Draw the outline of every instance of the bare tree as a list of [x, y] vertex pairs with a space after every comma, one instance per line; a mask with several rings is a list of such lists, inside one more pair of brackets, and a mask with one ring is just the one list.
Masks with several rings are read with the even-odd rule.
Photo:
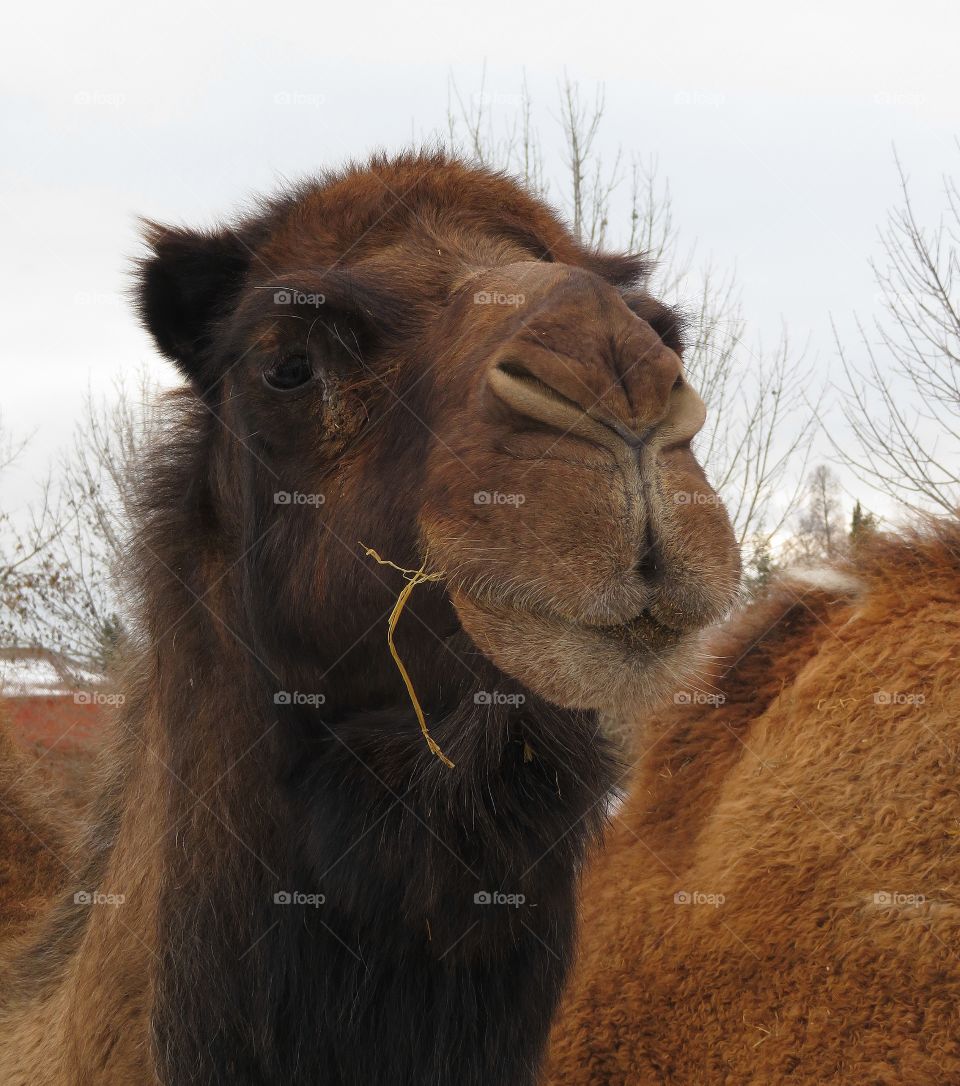
[[[23, 630], [30, 607], [29, 600], [37, 582], [37, 566], [45, 552], [64, 528], [54, 513], [51, 500], [51, 486], [48, 480], [41, 488], [39, 496], [32, 508], [29, 524], [25, 527], [15, 519], [11, 508], [0, 510], [0, 648], [8, 650], [23, 644]], [[0, 474], [10, 470], [28, 443], [26, 438], [15, 440], [0, 420]]]
[[[532, 101], [524, 79], [519, 93], [504, 95], [488, 90], [484, 65], [479, 91], [465, 99], [453, 78], [448, 81], [448, 99], [446, 141], [450, 147], [492, 169], [502, 169], [521, 179], [526, 186], [544, 195], [548, 194], [548, 183], [545, 176], [541, 145], [532, 123]], [[498, 125], [494, 119], [493, 106], [499, 103], [501, 98], [514, 109], [510, 124]]]
[[[480, 93], [467, 102], [452, 81], [446, 135], [450, 147], [488, 166], [512, 173], [529, 187], [563, 206], [575, 235], [587, 245], [617, 244], [646, 252], [655, 265], [651, 290], [687, 314], [690, 341], [685, 365], [709, 408], [708, 422], [697, 446], [730, 512], [739, 541], [745, 548], [748, 568], [768, 569], [775, 537], [788, 524], [800, 501], [812, 438], [818, 426], [819, 395], [810, 396], [811, 372], [784, 331], [773, 352], [745, 342], [746, 321], [735, 276], [707, 264], [696, 266], [694, 247], [683, 244], [676, 226], [669, 185], [661, 179], [656, 159], [634, 156], [626, 170], [622, 150], [605, 163], [598, 150], [605, 103], [601, 89], [588, 101], [575, 82], [565, 78], [560, 87], [559, 135], [562, 159], [553, 176], [548, 176], [543, 140], [533, 121], [532, 101], [525, 84], [517, 96], [499, 96], [516, 107], [512, 120], [498, 126], [490, 107], [499, 99], [487, 91], [484, 74]], [[630, 183], [622, 230], [614, 230], [616, 197], [625, 181]]]
[[891, 212], [881, 235], [882, 258], [871, 265], [882, 296], [882, 312], [870, 330], [858, 321], [861, 359], [856, 361], [837, 339], [846, 380], [844, 413], [855, 440], [855, 451], [833, 441], [838, 459], [868, 483], [909, 509], [954, 513], [960, 504], [960, 190], [954, 177], [945, 176], [945, 211], [935, 228], [924, 227], [915, 213], [907, 177], [897, 158], [902, 198], [901, 207]]
[[80, 681], [81, 676], [103, 675], [127, 638], [128, 623], [117, 594], [115, 574], [128, 545], [137, 470], [143, 448], [158, 422], [155, 391], [144, 374], [133, 391], [127, 383], [118, 382], [113, 396], [99, 399], [88, 393], [70, 451], [59, 459], [55, 484], [48, 481], [26, 527], [8, 533], [13, 557], [3, 568], [3, 611], [1, 623], [5, 640], [20, 647], [48, 649], [61, 673]]
[[798, 512], [795, 530], [783, 549], [782, 559], [796, 565], [811, 565], [835, 561], [847, 552], [848, 539], [845, 529], [839, 480], [827, 465], [819, 464], [810, 474], [805, 485], [803, 506]]
[[583, 101], [578, 84], [566, 78], [561, 87], [561, 118], [568, 182], [565, 202], [575, 235], [580, 240], [593, 247], [601, 247], [606, 241], [612, 195], [621, 183], [621, 151], [617, 151], [614, 161], [608, 168], [595, 146], [605, 107], [603, 88], [597, 88], [592, 106]]

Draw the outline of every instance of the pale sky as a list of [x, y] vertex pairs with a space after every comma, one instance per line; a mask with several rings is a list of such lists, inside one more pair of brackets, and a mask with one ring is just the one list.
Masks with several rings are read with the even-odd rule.
[[893, 145], [910, 174], [919, 215], [934, 225], [943, 205], [941, 175], [960, 166], [959, 4], [919, 0], [908, 5], [862, 0], [789, 6], [762, 2], [644, 4], [620, 2], [439, 4], [420, 1], [343, 5], [234, 3], [212, 10], [198, 4], [167, 3], [150, 15], [129, 4], [9, 4], [0, 43], [3, 254], [0, 289], [4, 331], [0, 412], [14, 434], [35, 434], [27, 453], [5, 483], [23, 501], [58, 448], [66, 445], [86, 387], [107, 391], [115, 374], [147, 366], [166, 382], [175, 379], [136, 324], [125, 297], [137, 215], [201, 225], [290, 179], [379, 148], [399, 149], [444, 127], [451, 74], [465, 97], [478, 92], [485, 64], [488, 99], [507, 123], [525, 73], [536, 108], [536, 121], [548, 145], [559, 143], [557, 87], [565, 72], [589, 94], [599, 82], [607, 89], [603, 150], [656, 156], [673, 192], [675, 218], [684, 238], [718, 265], [737, 269], [752, 330], [772, 341], [784, 320], [796, 342], [807, 341], [821, 376], [837, 365], [829, 319], [850, 335], [854, 311], [868, 320], [878, 301], [867, 258], [878, 255], [877, 230], [898, 196]]

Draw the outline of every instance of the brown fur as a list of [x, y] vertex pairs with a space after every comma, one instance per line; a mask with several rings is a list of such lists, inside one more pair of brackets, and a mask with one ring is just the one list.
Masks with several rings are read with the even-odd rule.
[[[881, 537], [860, 551], [852, 569], [863, 586], [856, 598], [786, 580], [720, 635], [712, 687], [726, 696], [725, 704], [672, 706], [648, 724], [629, 799], [584, 885], [580, 958], [554, 1030], [548, 1082], [561, 1086], [653, 1086], [659, 1084], [865, 1083], [930, 1085], [960, 1082], [960, 683], [956, 674], [960, 636], [960, 526], [951, 522], [898, 539]], [[676, 904], [676, 892], [724, 895], [723, 904]], [[923, 696], [923, 704], [876, 702], [877, 693]]]
[[63, 797], [53, 789], [41, 761], [16, 745], [0, 712], [0, 939], [7, 940], [26, 931], [31, 921], [35, 920], [65, 877], [64, 860], [71, 834]]
[[[90, 830], [71, 863], [67, 888], [31, 936], [5, 948], [0, 966], [0, 1080], [4, 1083], [298, 1083], [486, 1086], [499, 1076], [517, 1086], [533, 1084], [572, 948], [575, 884], [585, 848], [602, 823], [595, 797], [611, 787], [615, 759], [597, 715], [654, 698], [697, 665], [698, 630], [723, 614], [736, 593], [739, 563], [730, 526], [690, 448], [703, 408], [682, 374], [680, 319], [643, 289], [644, 262], [582, 248], [549, 209], [506, 178], [438, 156], [404, 155], [329, 174], [210, 234], [149, 225], [138, 296], [145, 324], [190, 383], [171, 398], [169, 427], [145, 466], [132, 586], [140, 605], [139, 650], [119, 685], [126, 698], [98, 786]], [[401, 566], [443, 574], [415, 591], [396, 640], [435, 738], [456, 766], [451, 770], [428, 751], [386, 643], [386, 617], [405, 582], [395, 570], [374, 567], [361, 543]], [[479, 908], [474, 894], [491, 888], [522, 893], [531, 908]], [[276, 901], [288, 889], [325, 895], [322, 912]], [[524, 496], [523, 505], [476, 501], [477, 492]], [[322, 503], [277, 503], [277, 492], [324, 496]], [[123, 896], [122, 904], [77, 902], [76, 893]], [[313, 692], [322, 702], [277, 701], [281, 691]], [[498, 294], [524, 296], [516, 306], [483, 302]], [[521, 700], [490, 702], [490, 691]]]

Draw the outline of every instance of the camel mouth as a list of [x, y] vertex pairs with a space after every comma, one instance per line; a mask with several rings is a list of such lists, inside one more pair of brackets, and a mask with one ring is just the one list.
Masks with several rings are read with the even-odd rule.
[[608, 638], [622, 643], [629, 648], [648, 651], [677, 644], [696, 630], [689, 627], [683, 628], [669, 625], [655, 616], [649, 608], [644, 608], [640, 613], [625, 622], [611, 625], [591, 625], [584, 628]]
[[494, 593], [476, 593], [462, 586], [455, 594], [470, 601], [477, 608], [495, 610], [505, 617], [511, 617], [519, 623], [538, 622], [565, 628], [572, 634], [594, 642], [598, 640], [611, 642], [638, 655], [677, 645], [710, 624], [710, 619], [697, 620], [693, 615], [682, 615], [648, 591], [643, 591], [644, 602], [634, 598], [635, 612], [628, 617], [611, 621], [609, 617], [573, 615], [560, 608], [547, 605], [531, 606], [524, 601]]
[[647, 607], [627, 620], [606, 625], [590, 624], [541, 610], [534, 610], [454, 590], [451, 597], [465, 633], [497, 667], [547, 700], [565, 708], [618, 712], [628, 705], [634, 710], [661, 700], [696, 664], [694, 648], [700, 627], [688, 626], [681, 630], [668, 625]]
[[462, 591], [458, 595], [461, 601], [465, 599], [480, 610], [497, 612], [507, 622], [514, 621], [520, 629], [530, 624], [544, 625], [556, 630], [565, 630], [568, 637], [587, 643], [596, 644], [607, 643], [621, 655], [628, 657], [642, 658], [679, 645], [701, 629], [703, 624], [671, 624], [662, 617], [654, 614], [652, 605], [645, 606], [631, 617], [617, 622], [600, 622], [593, 619], [575, 618], [558, 610], [541, 607], [530, 607], [516, 601]]

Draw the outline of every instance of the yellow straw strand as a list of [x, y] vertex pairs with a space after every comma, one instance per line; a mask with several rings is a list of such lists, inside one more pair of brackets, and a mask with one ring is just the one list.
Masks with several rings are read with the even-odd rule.
[[414, 588], [419, 584], [439, 580], [445, 575], [441, 572], [426, 574], [427, 556], [419, 570], [405, 569], [388, 560], [384, 559], [375, 550], [362, 543], [358, 544], [364, 548], [366, 556], [371, 557], [379, 564], [398, 570], [406, 579], [406, 583], [400, 593], [389, 617], [387, 639], [389, 650], [403, 680], [420, 726], [421, 731], [430, 751], [436, 756], [449, 768], [454, 768], [455, 764], [446, 756], [430, 734], [426, 723], [425, 716], [408, 672], [399, 655], [394, 642], [394, 632], [400, 616]]

